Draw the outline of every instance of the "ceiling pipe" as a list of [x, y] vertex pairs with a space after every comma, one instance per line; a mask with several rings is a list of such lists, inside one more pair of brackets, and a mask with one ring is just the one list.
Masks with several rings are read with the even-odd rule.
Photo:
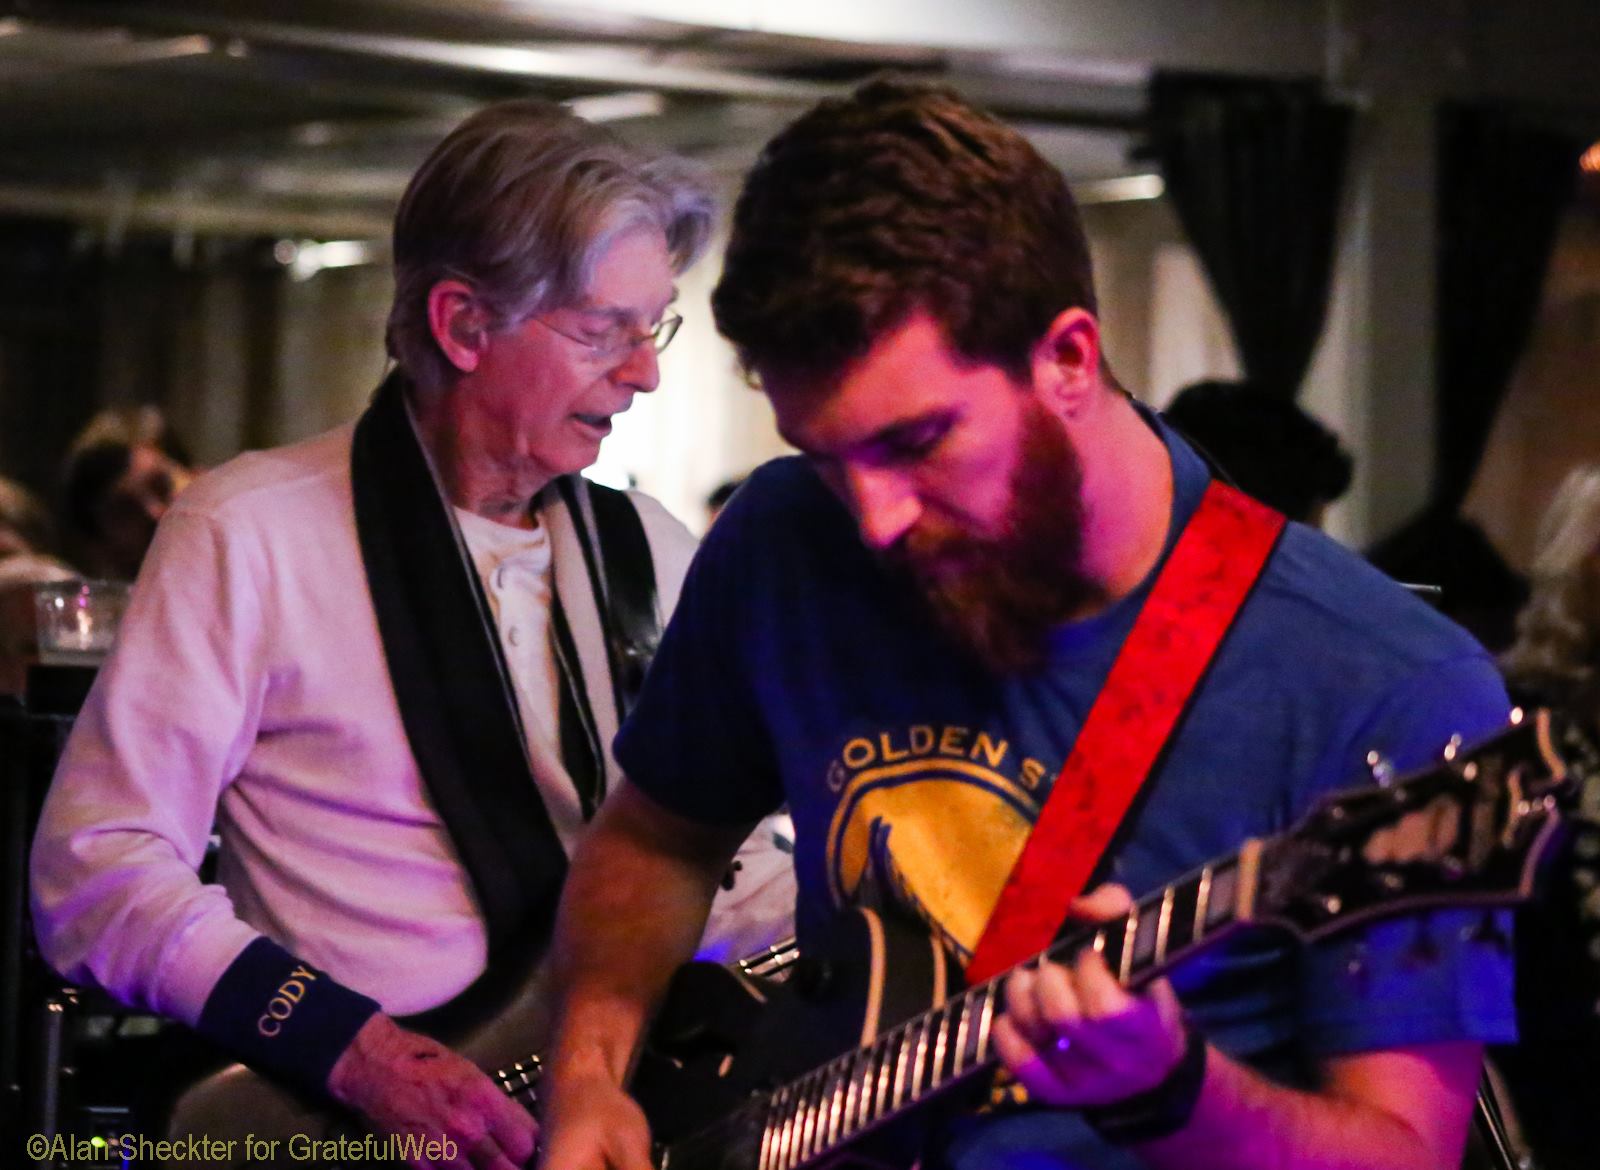
[[[842, 91], [839, 86], [771, 77], [735, 70], [677, 66], [629, 56], [630, 49], [561, 43], [505, 45], [449, 41], [328, 29], [266, 21], [219, 19], [200, 13], [182, 13], [190, 29], [214, 38], [227, 53], [242, 54], [251, 46], [286, 48], [404, 62], [490, 76], [656, 89], [667, 92], [733, 97], [749, 100], [807, 104]], [[645, 50], [657, 54], [670, 47], [652, 44]], [[105, 9], [98, 9], [99, 16], [110, 19]], [[83, 11], [95, 14], [95, 5]]]
[[0, 213], [114, 226], [121, 230], [148, 230], [234, 236], [289, 236], [316, 239], [384, 239], [390, 231], [390, 215], [345, 211], [308, 211], [243, 200], [185, 194], [134, 194], [124, 190], [97, 190], [0, 184]]

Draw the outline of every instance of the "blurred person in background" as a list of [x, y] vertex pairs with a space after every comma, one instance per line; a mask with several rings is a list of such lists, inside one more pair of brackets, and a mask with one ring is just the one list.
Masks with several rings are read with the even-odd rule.
[[[1595, 1123], [1600, 1114], [1600, 892], [1600, 781], [1591, 780], [1572, 819], [1572, 831], [1550, 868], [1548, 886], [1542, 897], [1519, 912], [1516, 934], [1520, 1044], [1496, 1051], [1496, 1059], [1511, 1088], [1516, 1110], [1538, 1165], [1549, 1170], [1587, 1170], [1595, 1165]], [[1600, 464], [1590, 462], [1568, 472], [1537, 526], [1530, 599], [1516, 619], [1516, 639], [1500, 660], [1513, 698], [1525, 704], [1553, 706], [1579, 722], [1593, 742], [1600, 742]]]
[[1243, 491], [1294, 520], [1321, 528], [1326, 509], [1350, 488], [1354, 462], [1336, 434], [1289, 399], [1249, 381], [1212, 381], [1196, 382], [1180, 391], [1163, 412], [1168, 421], [1218, 464], [1231, 481]]
[[721, 483], [708, 494], [705, 502], [708, 526], [713, 523], [735, 493], [745, 480], [746, 476], [736, 476]]
[[21, 553], [47, 554], [53, 551], [50, 518], [47, 510], [38, 496], [16, 481], [0, 477], [0, 560]]
[[70, 444], [62, 470], [62, 510], [69, 551], [89, 576], [129, 581], [135, 578], [160, 520], [195, 474], [195, 465], [186, 447], [156, 406], [113, 407], [98, 413]]

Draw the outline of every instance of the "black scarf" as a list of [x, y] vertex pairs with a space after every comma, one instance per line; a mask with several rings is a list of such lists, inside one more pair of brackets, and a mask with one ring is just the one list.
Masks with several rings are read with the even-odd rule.
[[405, 405], [405, 377], [397, 371], [386, 379], [355, 428], [352, 453], [354, 510], [360, 548], [389, 672], [408, 740], [430, 795], [453, 840], [476, 893], [486, 924], [491, 965], [508, 949], [541, 949], [548, 938], [568, 863], [564, 850], [542, 801], [530, 767], [523, 725], [489, 605]]

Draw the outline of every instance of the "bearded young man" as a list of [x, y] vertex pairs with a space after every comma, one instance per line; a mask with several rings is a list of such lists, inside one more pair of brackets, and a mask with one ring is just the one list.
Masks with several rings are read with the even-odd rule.
[[[1102, 356], [1087, 246], [1066, 184], [1018, 135], [946, 92], [880, 82], [811, 111], [770, 144], [744, 187], [715, 304], [719, 324], [772, 401], [781, 432], [804, 454], [757, 471], [702, 546], [640, 704], [616, 744], [629, 781], [580, 850], [562, 905], [556, 942], [564, 1006], [545, 1114], [546, 1170], [648, 1165], [646, 1124], [620, 1086], [651, 1004], [673, 962], [688, 953], [726, 854], [756, 819], [786, 799], [796, 822], [802, 948], [818, 922], [845, 905], [893, 907], [920, 918], [960, 961], [971, 958], [1041, 807], [1173, 547], [1211, 493], [1209, 469], [1185, 442], [1117, 387]], [[1236, 936], [1138, 994], [1123, 990], [1097, 952], [1012, 976], [994, 1044], [1035, 1106], [970, 1116], [939, 1135], [925, 1162], [958, 1167], [1449, 1167], [1459, 1161], [1485, 1043], [1512, 1034], [1509, 960], [1461, 917], [1383, 923], [1296, 954], [1278, 939]], [[1502, 724], [1508, 704], [1490, 659], [1464, 634], [1318, 532], [1292, 524], [1278, 540], [1109, 855], [1108, 879], [1141, 895], [1290, 822], [1323, 792], [1352, 783], [1372, 749], [1410, 767], [1435, 754], [1453, 732], [1470, 739]], [[1077, 902], [1082, 915], [1106, 914], [1127, 898], [1112, 886]]]

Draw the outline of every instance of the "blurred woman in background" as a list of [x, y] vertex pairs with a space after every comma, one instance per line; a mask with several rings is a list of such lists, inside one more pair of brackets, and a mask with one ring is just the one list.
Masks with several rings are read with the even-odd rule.
[[[1594, 1124], [1600, 1113], [1600, 776], [1586, 784], [1570, 837], [1555, 862], [1545, 895], [1518, 915], [1516, 940], [1520, 1045], [1495, 1056], [1510, 1085], [1520, 1121], [1540, 1167], [1551, 1170], [1594, 1166]], [[1577, 721], [1594, 743], [1600, 743], [1600, 463], [1576, 466], [1562, 482], [1539, 525], [1530, 599], [1518, 617], [1516, 641], [1500, 660], [1513, 698], [1526, 705], [1548, 705]]]

